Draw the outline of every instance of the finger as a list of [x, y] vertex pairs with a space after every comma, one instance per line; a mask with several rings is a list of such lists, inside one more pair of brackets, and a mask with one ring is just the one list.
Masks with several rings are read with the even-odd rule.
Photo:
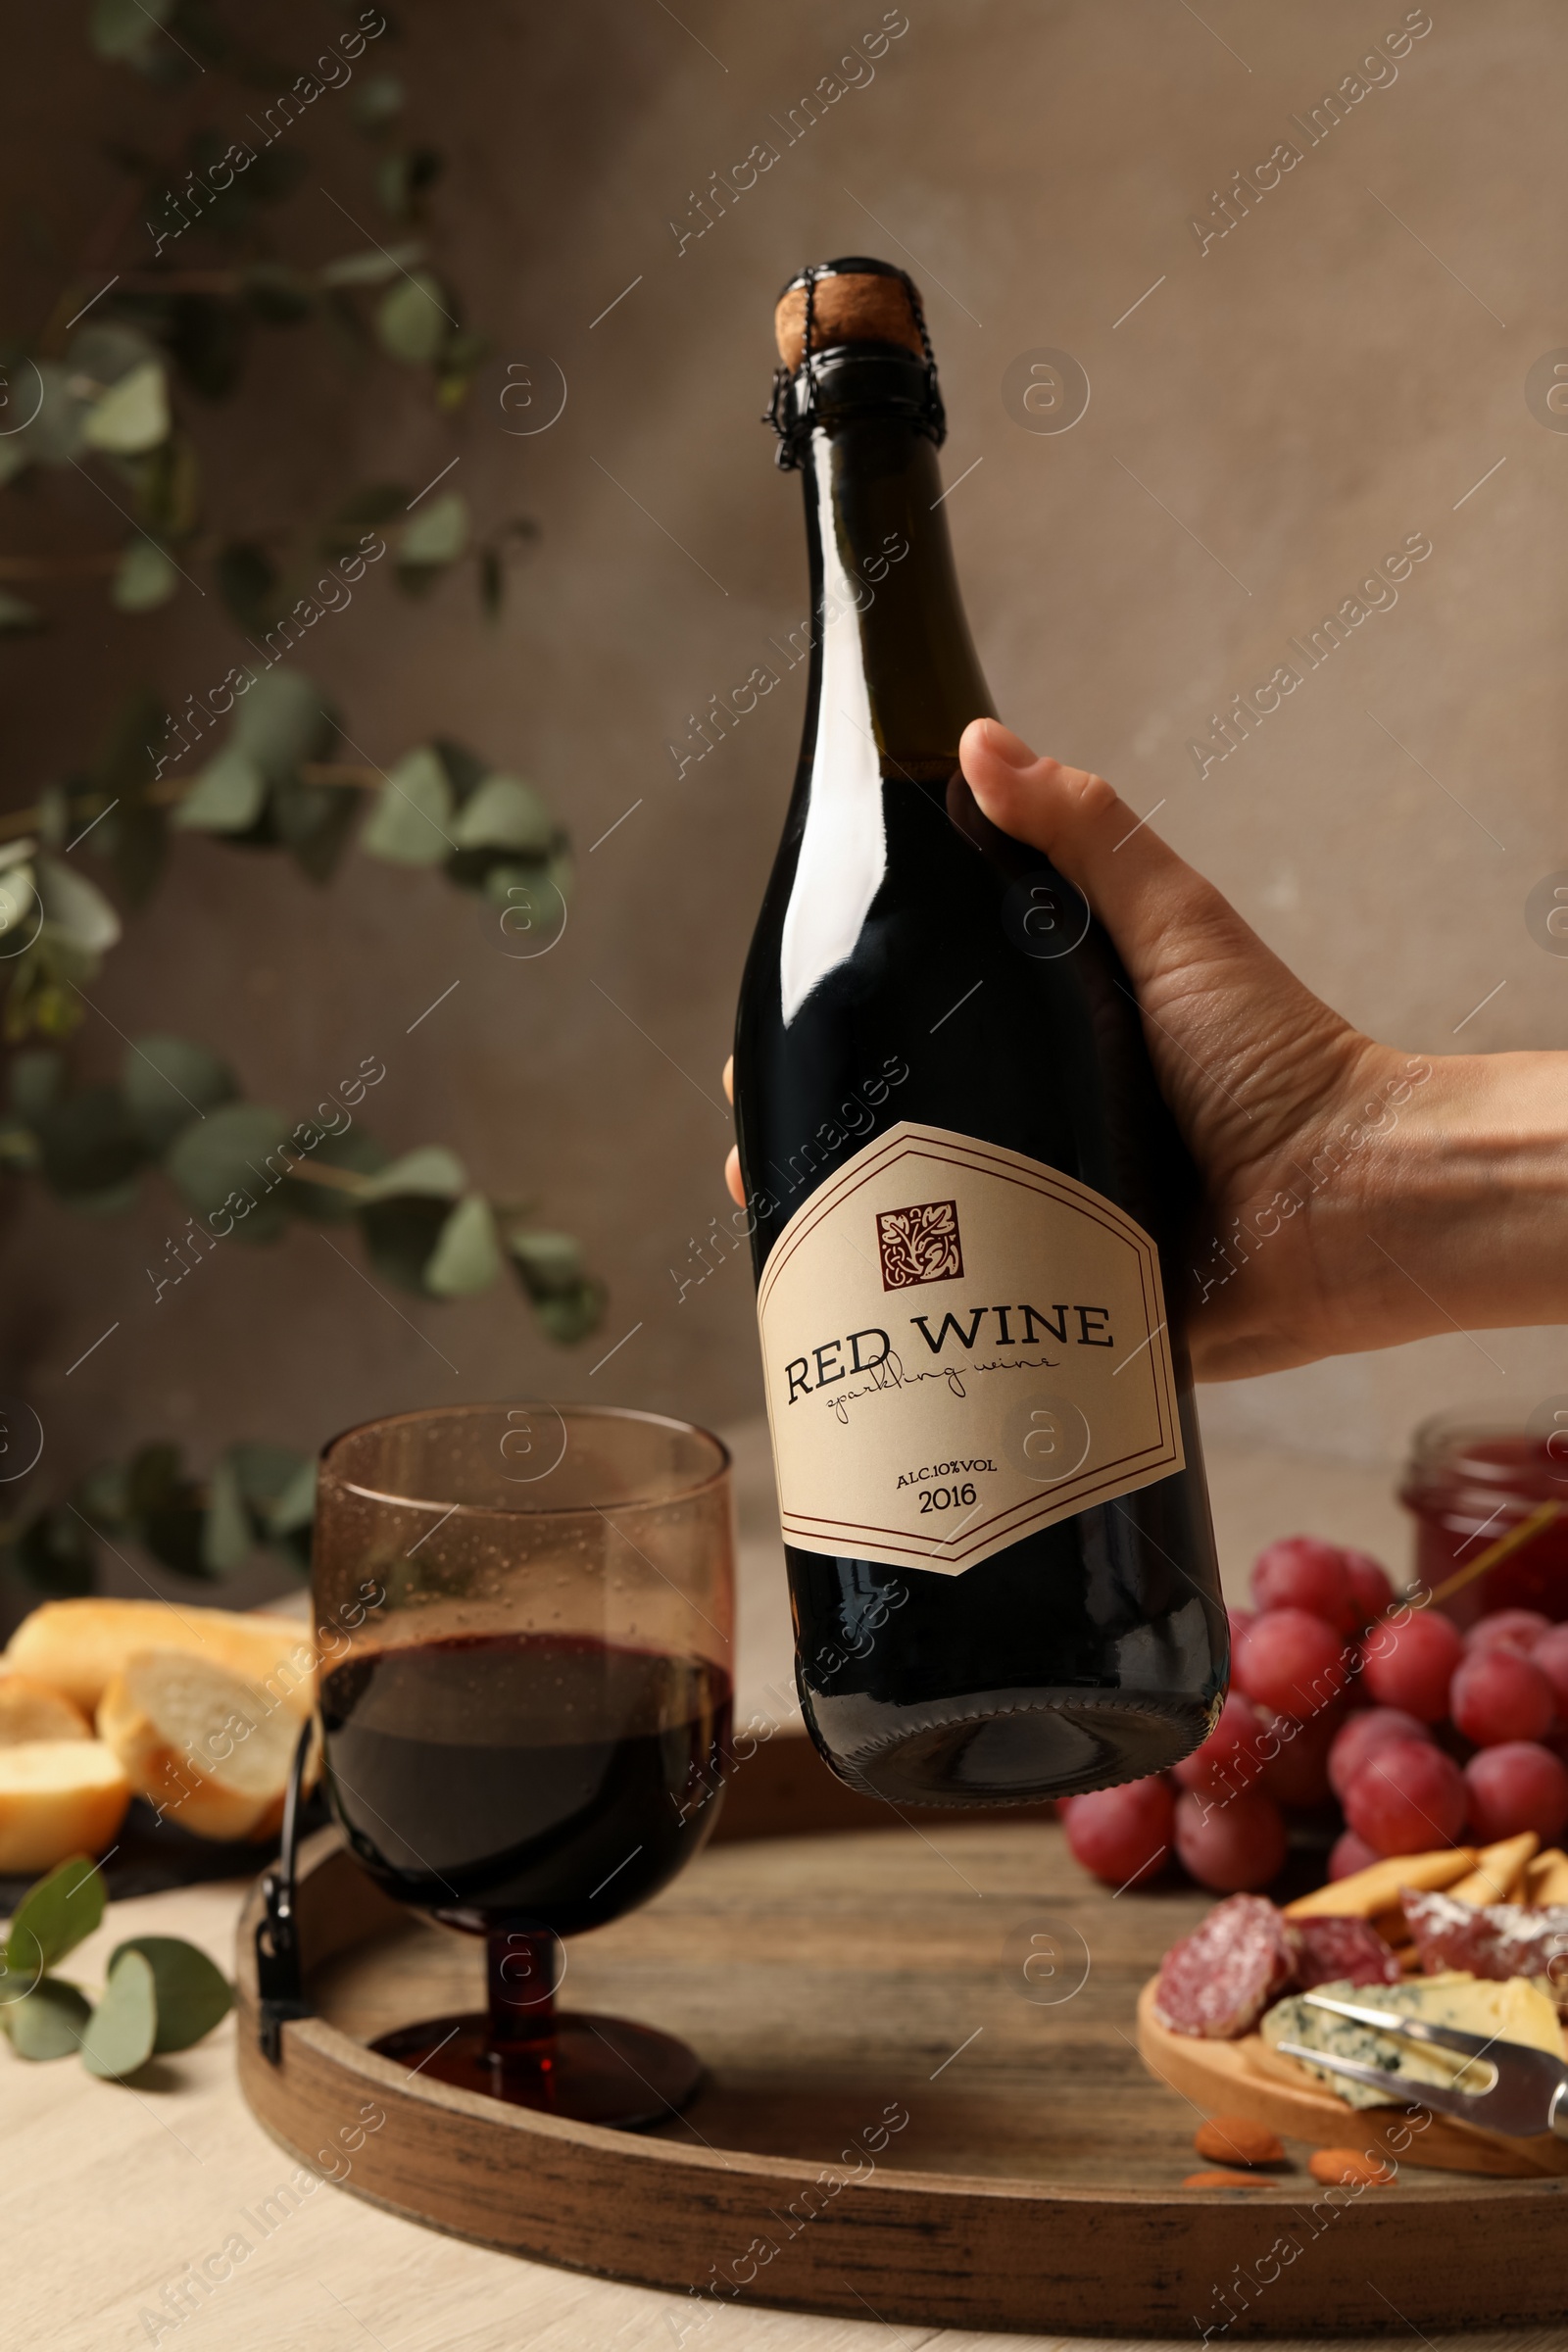
[[1084, 895], [1116, 941], [1136, 984], [1158, 968], [1178, 932], [1190, 934], [1195, 926], [1223, 933], [1232, 945], [1251, 936], [1218, 892], [1191, 868], [1123, 802], [1104, 778], [1036, 755], [1016, 735], [994, 719], [979, 719], [966, 727], [958, 751], [963, 771], [985, 814], [1001, 829], [1042, 851]]
[[726, 1060], [722, 1075], [722, 1083], [727, 1100], [733, 1104], [734, 1097], [734, 1058], [732, 1054]]
[[724, 1179], [730, 1195], [738, 1205], [745, 1206], [745, 1194], [741, 1174], [738, 1149], [732, 1147], [727, 1155], [724, 1167]]

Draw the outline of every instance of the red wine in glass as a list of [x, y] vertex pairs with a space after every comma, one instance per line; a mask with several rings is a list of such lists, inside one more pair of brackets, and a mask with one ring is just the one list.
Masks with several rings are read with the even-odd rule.
[[346, 1432], [322, 1451], [313, 1546], [313, 1593], [323, 1645], [319, 1698], [326, 1788], [351, 1851], [387, 1895], [486, 1942], [488, 2009], [402, 2026], [371, 2045], [422, 2076], [577, 2121], [636, 2130], [665, 2119], [691, 2096], [703, 2075], [699, 2057], [674, 2036], [620, 2018], [557, 2011], [563, 1936], [604, 1926], [651, 1898], [696, 1854], [712, 1829], [729, 1749], [733, 1626], [733, 1517], [728, 1455], [718, 1440], [685, 1422], [618, 1408], [530, 1403], [421, 1408]]
[[[358, 1654], [323, 1678], [320, 1702], [332, 1801], [357, 1858], [390, 1895], [487, 1939], [492, 2019], [436, 2019], [381, 2037], [373, 2047], [479, 2090], [494, 2091], [509, 2070], [548, 2078], [562, 2063], [561, 2036], [570, 2037], [579, 2092], [570, 2112], [582, 2118], [580, 2069], [613, 2055], [610, 2092], [619, 2106], [626, 2063], [649, 2077], [651, 2119], [670, 2105], [663, 2050], [682, 2046], [623, 2020], [577, 2020], [553, 2010], [558, 1937], [604, 1925], [649, 1899], [688, 1861], [711, 1829], [731, 1712], [729, 1677], [710, 1661], [612, 1644], [585, 1636], [500, 1631], [405, 1643]], [[492, 2029], [498, 2018], [509, 2029], [498, 2059]]]

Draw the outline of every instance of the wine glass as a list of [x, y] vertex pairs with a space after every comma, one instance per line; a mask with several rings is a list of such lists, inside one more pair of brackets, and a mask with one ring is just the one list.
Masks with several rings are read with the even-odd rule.
[[703, 2070], [685, 2044], [634, 2022], [558, 2011], [562, 1936], [603, 1925], [645, 1902], [699, 1851], [716, 1818], [732, 1708], [733, 1553], [729, 1453], [712, 1435], [654, 1414], [574, 1404], [438, 1406], [365, 1424], [331, 1441], [321, 1458], [312, 1578], [318, 1624], [334, 1630], [318, 1691], [328, 1796], [352, 1851], [385, 1892], [487, 1942], [488, 2012], [409, 2025], [371, 2046], [448, 2082], [572, 2119], [636, 2129], [658, 2121], [691, 2097]]

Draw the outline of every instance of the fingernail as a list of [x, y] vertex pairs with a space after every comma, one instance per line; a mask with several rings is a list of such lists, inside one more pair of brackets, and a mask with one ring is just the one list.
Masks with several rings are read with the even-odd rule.
[[1035, 763], [1037, 755], [1023, 740], [998, 720], [989, 718], [984, 722], [988, 747], [1009, 766], [1021, 769]]

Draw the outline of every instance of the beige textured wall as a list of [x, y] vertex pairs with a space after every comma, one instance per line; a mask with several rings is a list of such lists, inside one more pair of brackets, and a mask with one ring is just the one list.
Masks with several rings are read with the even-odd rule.
[[[388, 1062], [374, 1122], [390, 1145], [451, 1141], [492, 1189], [524, 1188], [582, 1235], [612, 1289], [604, 1340], [563, 1357], [510, 1298], [392, 1310], [307, 1233], [272, 1253], [226, 1250], [157, 1309], [145, 1275], [172, 1225], [162, 1195], [126, 1220], [86, 1226], [36, 1200], [12, 1221], [0, 1297], [9, 1384], [34, 1398], [62, 1464], [169, 1430], [205, 1451], [240, 1432], [310, 1444], [353, 1418], [432, 1397], [550, 1389], [732, 1421], [758, 1408], [749, 1272], [739, 1256], [677, 1300], [691, 1242], [722, 1211], [718, 1080], [742, 956], [782, 811], [799, 731], [799, 676], [681, 776], [666, 746], [804, 613], [799, 498], [760, 428], [775, 288], [804, 260], [862, 249], [907, 264], [924, 284], [952, 419], [949, 510], [976, 636], [1002, 710], [1039, 744], [1107, 771], [1317, 989], [1359, 1023], [1421, 1052], [1565, 1043], [1568, 967], [1526, 934], [1525, 896], [1568, 856], [1561, 774], [1568, 442], [1526, 409], [1526, 369], [1567, 337], [1561, 225], [1568, 204], [1558, 92], [1568, 34], [1551, 0], [1432, 0], [1432, 27], [1230, 234], [1201, 251], [1189, 222], [1239, 166], [1250, 170], [1406, 15], [1400, 6], [1166, 0], [907, 0], [907, 29], [816, 124], [787, 147], [777, 122], [882, 16], [876, 4], [578, 6], [457, 5], [408, 9], [417, 120], [453, 156], [440, 220], [453, 272], [503, 346], [478, 399], [454, 421], [423, 413], [390, 370], [349, 375], [286, 336], [265, 343], [246, 421], [203, 417], [225, 520], [255, 519], [276, 483], [321, 505], [355, 478], [429, 478], [453, 456], [477, 512], [530, 512], [542, 526], [500, 628], [482, 632], [465, 585], [413, 609], [371, 583], [309, 651], [376, 760], [444, 726], [539, 778], [574, 829], [582, 877], [565, 938], [538, 962], [511, 961], [472, 905], [432, 879], [356, 860], [320, 895], [273, 862], [187, 844], [156, 915], [135, 920], [97, 997], [114, 1027], [181, 1029], [233, 1051], [251, 1094], [290, 1108], [368, 1052]], [[1476, 1393], [1527, 1406], [1568, 1383], [1561, 1331], [1450, 1339], [1207, 1394], [1214, 1432], [1377, 1461], [1425, 1408]], [[150, 664], [177, 699], [234, 658], [211, 604], [111, 627], [86, 590], [72, 648], [8, 648], [18, 792], [79, 757], [116, 682]], [[8, 169], [77, 244], [112, 186], [91, 137], [157, 107], [82, 60], [74, 11], [30, 25], [34, 131]], [[1200, 778], [1186, 747], [1220, 701], [1257, 682], [1409, 532], [1434, 552], [1244, 749]], [[1008, 363], [1043, 345], [1072, 353], [1093, 383], [1088, 414], [1061, 435], [1021, 430], [1001, 397]], [[348, 241], [315, 185], [364, 199], [360, 150], [320, 107], [309, 130], [319, 163], [287, 214], [291, 239], [323, 260]], [[549, 352], [570, 388], [553, 430], [511, 439], [496, 395], [504, 359]], [[668, 222], [761, 139], [784, 149], [774, 168], [683, 252]], [[110, 518], [83, 483], [58, 495], [61, 544], [97, 545]], [[122, 1330], [68, 1381], [64, 1369], [114, 1320]], [[50, 290], [13, 229], [17, 281]], [[94, 1020], [83, 1045], [111, 1060], [118, 1041]]]

